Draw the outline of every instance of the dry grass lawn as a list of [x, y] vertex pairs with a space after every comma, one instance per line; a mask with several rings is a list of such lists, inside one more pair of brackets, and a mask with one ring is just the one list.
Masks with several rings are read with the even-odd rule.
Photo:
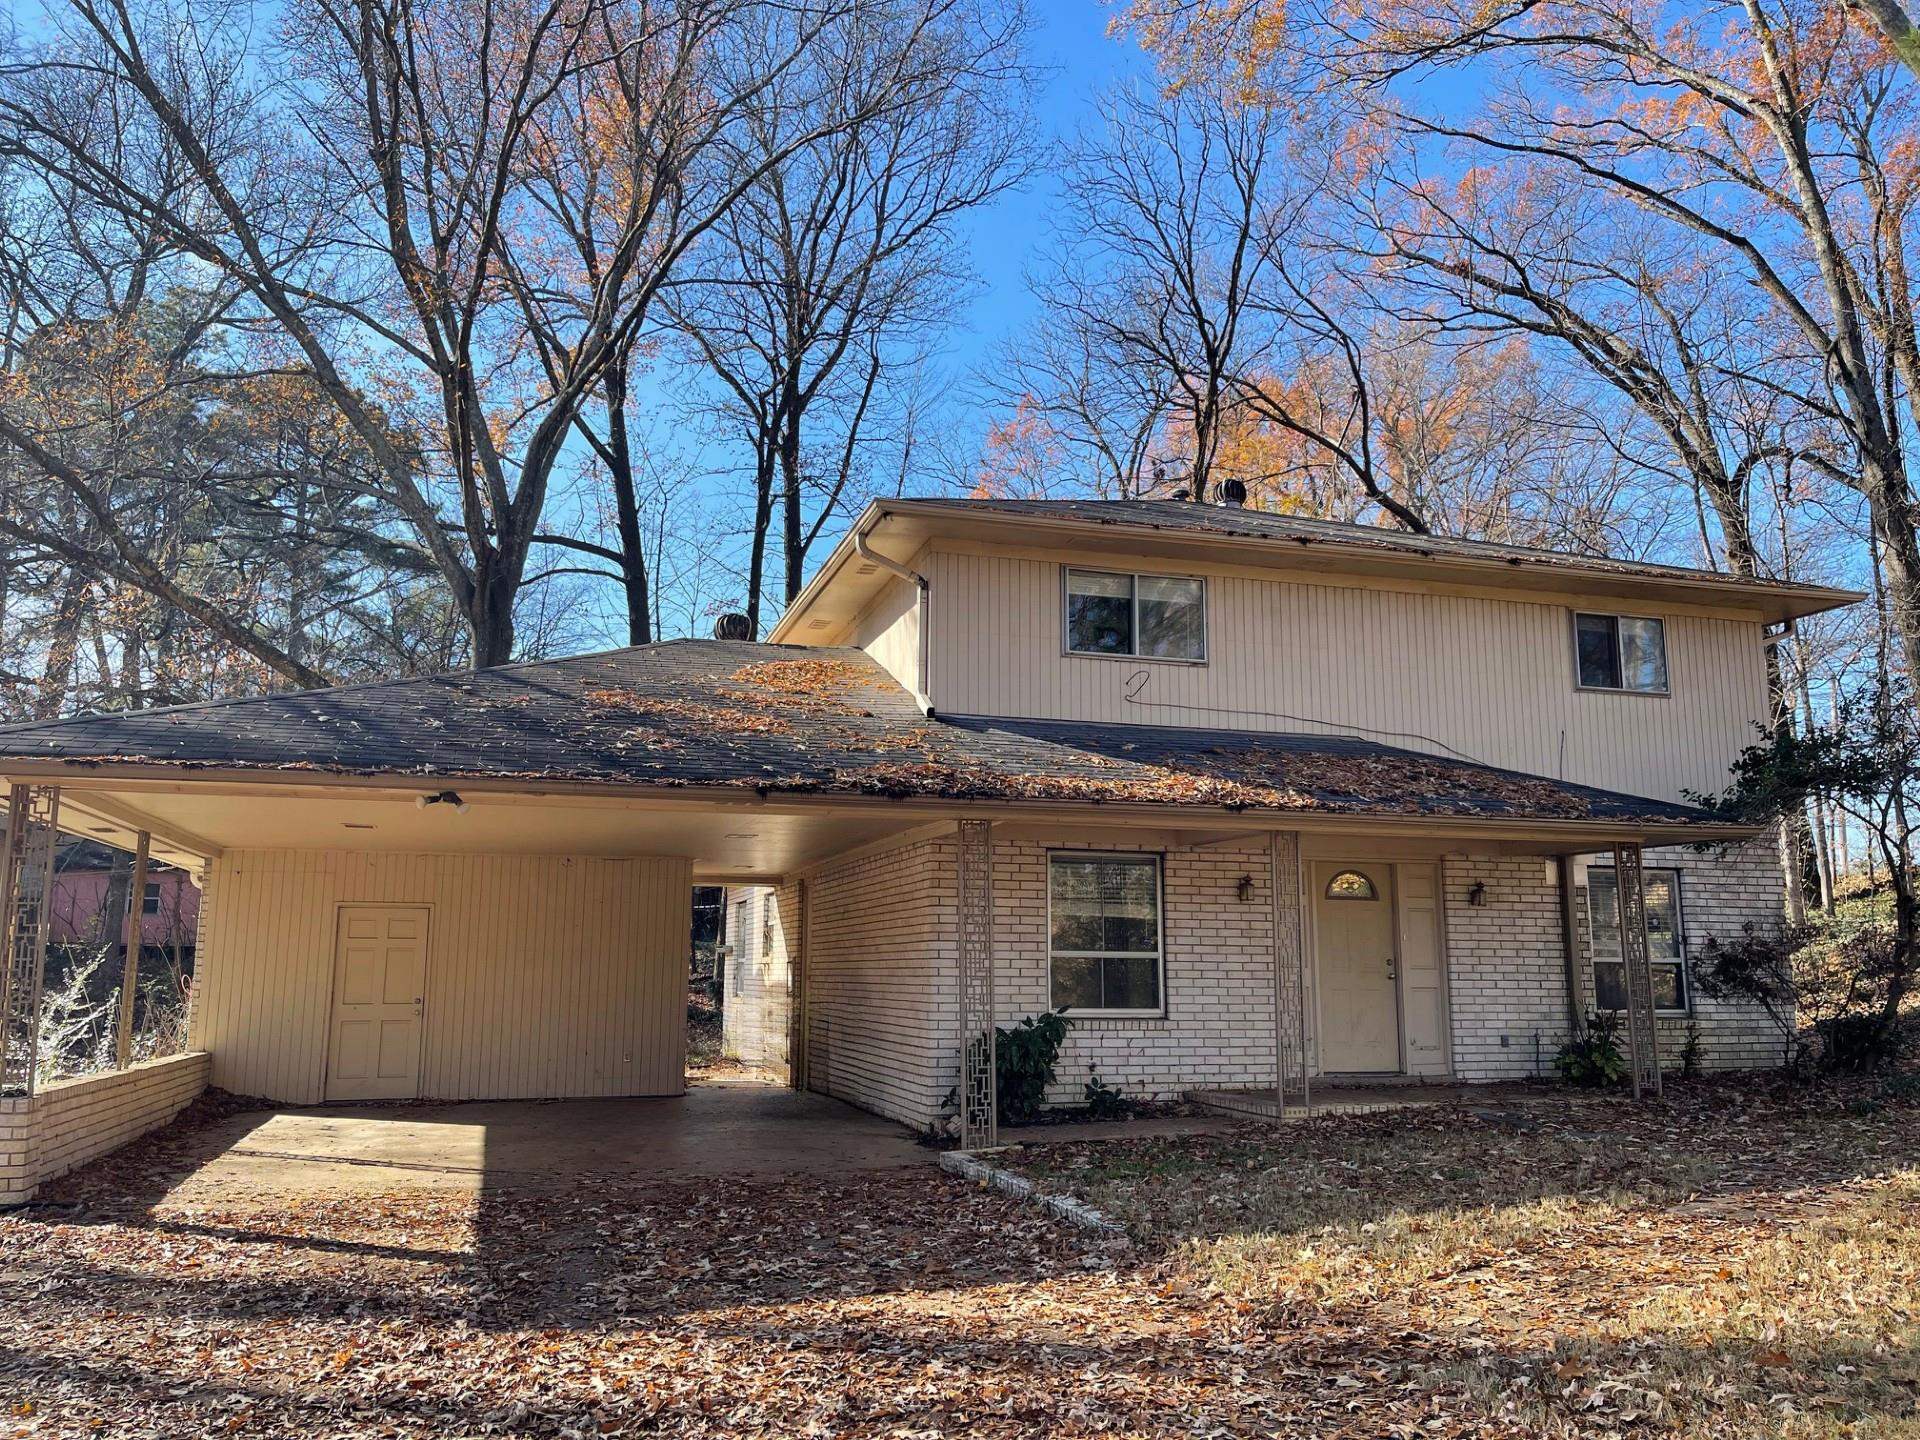
[[1286, 1130], [1049, 1148], [1022, 1161], [1024, 1171], [1106, 1209], [1163, 1258], [1171, 1286], [1286, 1323], [1342, 1323], [1374, 1333], [1384, 1364], [1413, 1352], [1436, 1355], [1428, 1375], [1463, 1387], [1483, 1416], [1548, 1436], [1646, 1432], [1688, 1435], [1920, 1436], [1920, 1103], [1866, 1090], [1812, 1096], [1745, 1080], [1676, 1087], [1666, 1103], [1635, 1107], [1610, 1099], [1325, 1119]]
[[1729, 1084], [1635, 1111], [1613, 1101], [1550, 1106], [1518, 1121], [1465, 1110], [1345, 1119], [1183, 1140], [1072, 1143], [1035, 1153], [1031, 1166], [1126, 1216], [1140, 1238], [1123, 1247], [926, 1167], [829, 1178], [636, 1182], [586, 1174], [572, 1188], [312, 1197], [298, 1204], [193, 1200], [194, 1127], [148, 1141], [62, 1184], [52, 1206], [0, 1218], [0, 1437], [399, 1436], [1176, 1436], [1915, 1435], [1915, 1306], [1920, 1257], [1920, 1105], [1795, 1109]]

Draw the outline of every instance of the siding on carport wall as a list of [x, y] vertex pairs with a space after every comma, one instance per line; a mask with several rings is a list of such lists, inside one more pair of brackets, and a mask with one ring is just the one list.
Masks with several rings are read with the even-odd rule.
[[416, 904], [431, 907], [421, 1086], [423, 1097], [450, 1099], [679, 1094], [684, 1089], [685, 995], [691, 916], [691, 872], [685, 860], [533, 856], [393, 854], [329, 851], [231, 851], [214, 864], [204, 902], [190, 1045], [212, 1051], [214, 1086], [296, 1104], [323, 1100], [337, 908], [349, 903]]

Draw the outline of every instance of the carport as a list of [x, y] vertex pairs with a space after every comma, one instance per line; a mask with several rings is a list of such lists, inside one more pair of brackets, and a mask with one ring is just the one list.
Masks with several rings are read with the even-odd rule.
[[314, 1196], [484, 1196], [507, 1191], [571, 1191], [590, 1185], [879, 1170], [930, 1163], [931, 1156], [899, 1126], [837, 1101], [759, 1080], [695, 1081], [683, 1097], [294, 1107], [236, 1108], [160, 1137], [117, 1160], [47, 1188], [48, 1199], [101, 1195], [188, 1207], [296, 1205]]

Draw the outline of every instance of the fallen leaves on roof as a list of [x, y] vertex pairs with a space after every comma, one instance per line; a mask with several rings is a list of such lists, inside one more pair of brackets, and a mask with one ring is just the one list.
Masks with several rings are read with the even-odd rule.
[[0, 751], [86, 766], [112, 763], [240, 770], [519, 781], [945, 799], [1200, 806], [1242, 811], [1684, 824], [1709, 818], [1679, 807], [1343, 737], [928, 715], [872, 658], [854, 649], [812, 650], [721, 642], [675, 643], [438, 679], [33, 726], [0, 740]]
[[[769, 710], [715, 704], [696, 697], [672, 698], [641, 695], [625, 688], [608, 687], [585, 692], [588, 703], [603, 714], [614, 712], [665, 722], [670, 729], [704, 735], [750, 734], [757, 735], [791, 734], [793, 724], [785, 717]], [[657, 734], [641, 738], [658, 740]]]
[[806, 714], [832, 713], [871, 714], [870, 706], [890, 685], [889, 677], [872, 665], [835, 658], [805, 658], [767, 661], [743, 666], [731, 674], [732, 687], [718, 690], [719, 695], [746, 703], [772, 703]]

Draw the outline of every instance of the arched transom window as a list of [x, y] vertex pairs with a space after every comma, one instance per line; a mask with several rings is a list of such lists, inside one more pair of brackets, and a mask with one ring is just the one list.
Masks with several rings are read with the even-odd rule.
[[1326, 894], [1329, 899], [1370, 901], [1377, 898], [1376, 888], [1369, 877], [1355, 870], [1344, 870], [1335, 874], [1327, 883]]

